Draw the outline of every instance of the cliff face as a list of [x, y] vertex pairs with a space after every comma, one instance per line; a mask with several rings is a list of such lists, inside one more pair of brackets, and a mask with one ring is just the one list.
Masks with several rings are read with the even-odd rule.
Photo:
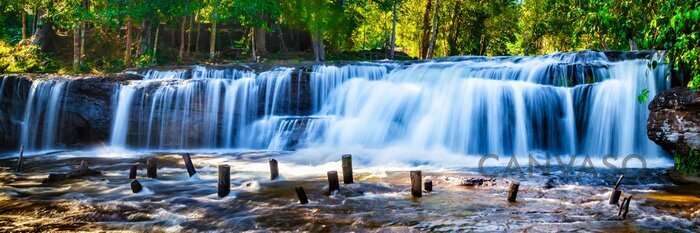
[[[129, 80], [140, 79], [140, 76], [123, 74], [114, 75], [79, 77], [27, 76], [16, 75], [0, 76], [0, 80], [3, 86], [0, 90], [0, 133], [0, 151], [14, 150], [19, 147], [23, 124], [33, 82], [45, 79], [64, 79], [69, 80], [60, 102], [57, 115], [60, 119], [57, 134], [57, 144], [67, 147], [79, 147], [87, 145], [103, 143], [108, 140], [112, 119], [112, 96], [119, 84]], [[32, 114], [47, 114], [44, 110]], [[39, 108], [47, 108], [50, 106], [43, 106]]]
[[650, 112], [647, 124], [648, 137], [667, 151], [681, 155], [687, 155], [691, 149], [700, 149], [700, 93], [691, 90], [685, 87], [676, 87], [663, 92], [656, 96], [649, 105]]
[[[48, 136], [52, 131], [51, 148], [75, 148], [105, 144], [109, 142], [114, 122], [114, 114], [116, 110], [115, 96], [121, 84], [126, 84], [131, 80], [141, 80], [143, 76], [132, 74], [111, 74], [74, 77], [47, 75], [0, 75], [0, 137], [0, 151], [15, 151], [24, 143], [27, 150], [48, 149], [43, 146]], [[311, 110], [311, 97], [309, 79], [309, 69], [300, 69], [290, 77], [290, 98], [286, 98], [277, 103], [280, 114], [296, 115], [309, 115]], [[207, 129], [200, 125], [207, 120], [211, 113], [192, 111], [194, 109], [201, 109], [193, 105], [174, 105], [164, 107], [164, 110], [175, 112], [187, 112], [192, 119], [183, 123], [194, 141], [200, 140], [198, 132]], [[137, 98], [133, 100], [129, 122], [132, 127], [147, 124], [151, 120], [159, 120], [158, 118], [150, 119], [145, 111], [150, 109], [151, 99]], [[143, 84], [150, 90], [166, 85], [167, 81]], [[259, 115], [263, 114], [265, 104], [260, 102]], [[24, 137], [32, 141], [23, 143], [23, 130], [29, 132]], [[165, 137], [177, 137], [180, 133], [164, 134]], [[264, 101], [266, 93], [261, 91], [259, 101]], [[24, 124], [24, 121], [31, 122], [28, 131]], [[129, 129], [128, 134], [134, 134], [140, 131]], [[56, 131], [47, 130], [51, 125]], [[141, 106], [147, 106], [146, 110]]]

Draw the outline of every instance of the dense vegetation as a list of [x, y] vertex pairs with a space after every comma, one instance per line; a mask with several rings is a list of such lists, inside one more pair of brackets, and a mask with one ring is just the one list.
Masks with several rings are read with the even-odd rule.
[[531, 55], [559, 51], [572, 51], [585, 49], [612, 50], [658, 49], [668, 51], [668, 61], [679, 74], [684, 73], [694, 78], [688, 85], [694, 88], [700, 86], [700, 1], [676, 0], [388, 0], [33, 0], [0, 0], [0, 72], [113, 72], [127, 67], [182, 63], [269, 59], [384, 59], [429, 58], [456, 55]]

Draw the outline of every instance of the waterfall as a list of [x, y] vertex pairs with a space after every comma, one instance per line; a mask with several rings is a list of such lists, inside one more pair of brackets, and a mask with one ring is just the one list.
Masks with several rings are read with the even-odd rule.
[[60, 110], [63, 105], [63, 99], [68, 88], [69, 80], [49, 79], [47, 80], [36, 80], [32, 82], [29, 93], [25, 110], [20, 139], [20, 145], [25, 145], [26, 150], [43, 150], [55, 148], [57, 140], [60, 120]]
[[456, 154], [473, 155], [487, 154], [522, 155], [537, 153], [607, 155], [643, 154], [659, 155], [664, 153], [646, 137], [647, 103], [637, 103], [637, 95], [644, 89], [650, 90], [649, 100], [658, 92], [669, 88], [666, 65], [662, 64], [652, 71], [646, 66], [654, 54], [609, 55], [602, 52], [585, 51], [572, 53], [557, 53], [532, 57], [454, 57], [414, 63], [366, 62], [341, 65], [318, 65], [309, 70], [282, 67], [259, 73], [240, 67], [212, 67], [196, 66], [188, 70], [148, 71], [138, 73], [145, 78], [122, 86], [114, 97], [116, 106], [112, 145], [140, 149], [237, 148], [280, 150], [311, 148], [355, 148], [380, 149], [394, 146], [426, 150], [446, 150]]

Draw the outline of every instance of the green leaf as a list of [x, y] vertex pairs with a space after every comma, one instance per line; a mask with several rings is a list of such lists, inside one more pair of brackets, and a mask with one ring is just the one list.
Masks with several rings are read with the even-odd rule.
[[648, 96], [650, 92], [648, 89], [643, 89], [639, 95], [637, 96], [639, 104], [643, 104], [647, 101], [648, 97]]

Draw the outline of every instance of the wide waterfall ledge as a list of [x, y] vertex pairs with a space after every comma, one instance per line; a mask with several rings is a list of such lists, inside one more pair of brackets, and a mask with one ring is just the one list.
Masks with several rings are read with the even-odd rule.
[[56, 77], [31, 79], [4, 75], [0, 92], [3, 126], [11, 132], [0, 140], [5, 148], [12, 149], [24, 145], [29, 154], [96, 146], [129, 151], [192, 151], [224, 153], [232, 151], [274, 151], [290, 153], [300, 161], [328, 161], [343, 153], [357, 154], [365, 164], [399, 163], [404, 165], [433, 164], [440, 166], [475, 167], [485, 155], [498, 155], [500, 160], [486, 160], [494, 166], [506, 166], [513, 154], [521, 165], [527, 164], [530, 154], [543, 164], [546, 155], [583, 158], [590, 157], [594, 165], [602, 167], [605, 156], [612, 155], [618, 159], [609, 161], [619, 166], [629, 155], [638, 155], [645, 159], [647, 167], [661, 167], [673, 165], [668, 155], [647, 138], [646, 121], [649, 113], [646, 102], [638, 103], [637, 96], [644, 90], [649, 90], [649, 99], [669, 87], [667, 64], [663, 63], [652, 69], [647, 64], [660, 59], [658, 52], [648, 51], [623, 53], [584, 51], [527, 57], [453, 57], [435, 60], [400, 63], [390, 62], [362, 62], [311, 64], [301, 63], [262, 68], [244, 65], [183, 67], [170, 69], [133, 70], [113, 77]]

